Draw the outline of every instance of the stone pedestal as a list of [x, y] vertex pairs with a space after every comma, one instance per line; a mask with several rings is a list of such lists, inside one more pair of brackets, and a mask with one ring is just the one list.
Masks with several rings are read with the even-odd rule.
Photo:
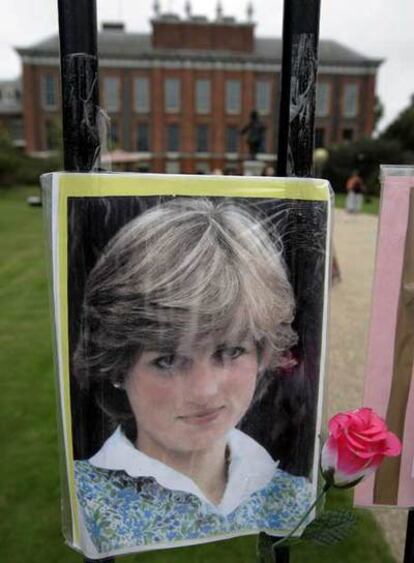
[[246, 176], [262, 176], [265, 167], [265, 163], [261, 161], [255, 160], [248, 160], [243, 162], [243, 175]]

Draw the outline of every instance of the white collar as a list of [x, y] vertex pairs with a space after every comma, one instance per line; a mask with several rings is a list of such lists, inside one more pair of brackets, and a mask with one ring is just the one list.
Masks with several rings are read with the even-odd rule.
[[153, 477], [163, 487], [172, 490], [179, 490], [193, 494], [223, 515], [229, 514], [256, 491], [266, 486], [273, 477], [277, 465], [265, 449], [251, 438], [239, 430], [233, 429], [228, 436], [228, 443], [230, 451], [230, 462], [228, 476], [228, 480], [224, 494], [219, 504], [215, 505], [208, 500], [193, 480], [163, 463], [137, 450], [118, 427], [101, 448], [88, 462], [97, 467], [112, 470], [123, 470], [132, 477]]

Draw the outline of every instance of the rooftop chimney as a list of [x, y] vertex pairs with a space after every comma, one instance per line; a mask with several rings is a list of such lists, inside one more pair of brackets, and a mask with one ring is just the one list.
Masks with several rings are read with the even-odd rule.
[[239, 23], [232, 17], [222, 15], [220, 1], [216, 21], [209, 21], [205, 16], [193, 15], [187, 20], [183, 20], [174, 14], [164, 14], [152, 20], [152, 44], [154, 48], [164, 49], [215, 50], [250, 53], [254, 48], [254, 24], [250, 22]]

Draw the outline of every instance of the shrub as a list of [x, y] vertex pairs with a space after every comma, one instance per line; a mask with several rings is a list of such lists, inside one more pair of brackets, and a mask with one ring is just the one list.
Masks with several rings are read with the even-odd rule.
[[414, 162], [414, 153], [402, 149], [401, 145], [398, 140], [374, 139], [364, 139], [356, 142], [344, 144], [332, 147], [329, 152], [329, 159], [324, 170], [324, 176], [329, 179], [334, 190], [340, 192], [346, 192], [345, 186], [347, 178], [350, 176], [353, 170], [357, 170], [364, 181], [367, 195], [379, 195], [380, 187], [379, 179], [380, 171], [380, 165], [385, 164], [406, 164]]
[[60, 153], [48, 158], [34, 158], [24, 154], [17, 149], [13, 144], [7, 132], [0, 129], [0, 187], [7, 187], [18, 184], [38, 184], [40, 175], [47, 172], [62, 169], [62, 161]]

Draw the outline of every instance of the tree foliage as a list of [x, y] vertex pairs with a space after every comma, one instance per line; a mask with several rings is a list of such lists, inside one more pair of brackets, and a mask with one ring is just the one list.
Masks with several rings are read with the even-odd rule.
[[401, 112], [397, 118], [385, 129], [381, 136], [382, 139], [396, 141], [401, 144], [402, 149], [414, 152], [414, 95], [413, 97], [411, 105]]
[[402, 149], [401, 145], [397, 140], [379, 139], [369, 139], [368, 138], [356, 142], [339, 145], [331, 149], [329, 159], [324, 171], [324, 176], [330, 180], [334, 190], [339, 192], [344, 191], [347, 178], [349, 177], [353, 170], [357, 170], [365, 183], [367, 195], [378, 195], [380, 188], [379, 178], [380, 172], [380, 165], [385, 164], [406, 164], [414, 162], [414, 154]]
[[62, 169], [62, 165], [61, 152], [57, 152], [52, 156], [48, 158], [34, 158], [26, 155], [14, 146], [12, 141], [7, 131], [0, 128], [0, 187], [8, 187], [14, 185], [38, 184], [40, 175], [50, 171]]
[[374, 132], [377, 128], [379, 123], [383, 117], [384, 115], [385, 109], [383, 104], [379, 96], [375, 96], [374, 117]]

